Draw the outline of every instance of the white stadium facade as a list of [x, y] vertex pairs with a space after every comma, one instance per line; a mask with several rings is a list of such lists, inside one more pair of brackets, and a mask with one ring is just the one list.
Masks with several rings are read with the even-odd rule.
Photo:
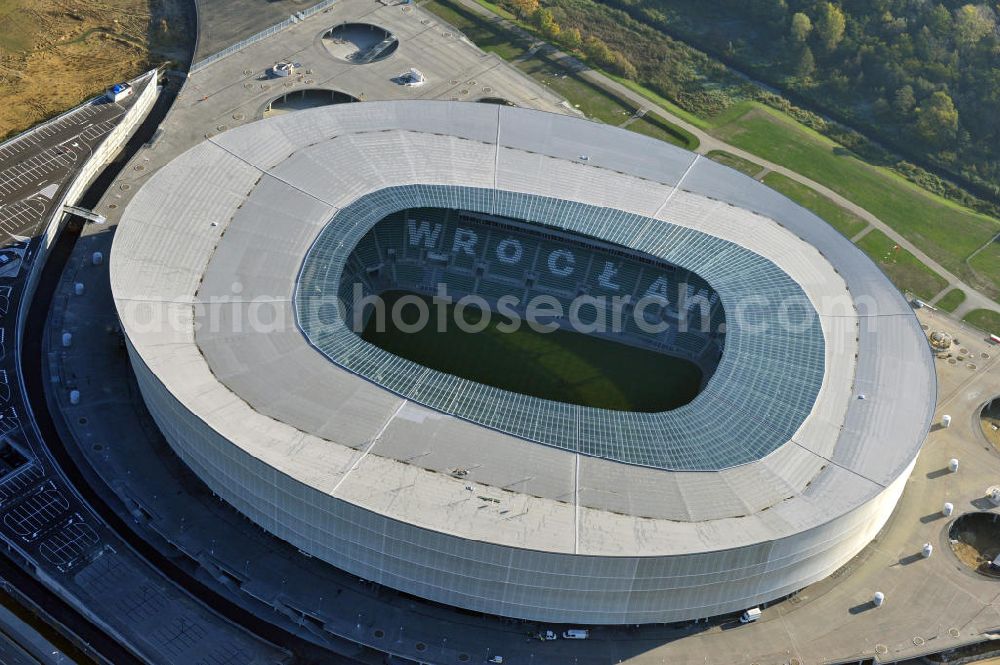
[[[682, 621], [734, 612], [785, 596], [836, 571], [868, 544], [887, 521], [903, 489], [933, 417], [937, 385], [928, 346], [908, 303], [868, 258], [820, 219], [751, 178], [684, 150], [616, 128], [565, 116], [487, 104], [412, 101], [360, 103], [313, 109], [257, 122], [208, 138], [153, 175], [127, 207], [110, 256], [112, 288], [138, 384], [149, 410], [175, 452], [218, 495], [258, 525], [306, 553], [367, 580], [443, 604], [508, 617], [573, 624], [630, 624]], [[415, 364], [365, 342], [351, 327], [352, 308], [333, 305], [358, 283], [366, 296], [393, 288], [428, 294], [439, 283], [494, 305], [503, 294], [548, 296], [563, 304], [584, 295], [654, 299], [643, 316], [676, 324], [650, 333], [631, 326], [609, 336], [618, 341], [689, 359], [704, 372], [699, 394], [685, 405], [663, 412], [612, 411], [511, 393]], [[698, 310], [710, 328], [691, 332], [678, 325]]]

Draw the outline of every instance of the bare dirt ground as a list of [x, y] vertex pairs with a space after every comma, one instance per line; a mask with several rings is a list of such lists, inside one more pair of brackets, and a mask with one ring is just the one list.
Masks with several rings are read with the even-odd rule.
[[0, 138], [14, 134], [63, 111], [100, 92], [111, 83], [127, 79], [168, 60], [184, 61], [189, 57], [194, 35], [191, 0], [0, 0], [0, 94], [5, 102], [0, 107]]

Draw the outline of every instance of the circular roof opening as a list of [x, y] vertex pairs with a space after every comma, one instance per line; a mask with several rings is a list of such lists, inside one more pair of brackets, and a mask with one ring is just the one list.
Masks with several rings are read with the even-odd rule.
[[263, 117], [267, 118], [309, 108], [345, 103], [358, 102], [357, 98], [349, 94], [337, 90], [317, 89], [302, 89], [289, 92], [272, 99], [264, 108]]
[[1000, 578], [1000, 567], [994, 563], [1000, 560], [1000, 515], [994, 513], [976, 512], [960, 516], [952, 525], [948, 534], [950, 545], [957, 558], [967, 567], [989, 577]]
[[395, 35], [380, 26], [364, 23], [345, 23], [334, 27], [323, 35], [323, 43], [333, 57], [352, 64], [370, 64], [390, 57], [398, 48], [399, 42]]

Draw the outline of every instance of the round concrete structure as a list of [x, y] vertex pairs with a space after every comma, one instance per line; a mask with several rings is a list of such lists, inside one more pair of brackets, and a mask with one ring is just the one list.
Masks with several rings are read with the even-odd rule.
[[[189, 150], [153, 176], [131, 202], [116, 233], [110, 264], [112, 287], [135, 372], [148, 408], [176, 453], [219, 495], [262, 527], [309, 554], [366, 579], [442, 603], [505, 616], [566, 623], [613, 624], [681, 621], [737, 611], [786, 595], [837, 570], [870, 541], [890, 516], [929, 427], [937, 394], [930, 352], [910, 307], [873, 263], [823, 221], [754, 180], [691, 153], [626, 131], [563, 116], [494, 105], [441, 102], [358, 103], [303, 111], [230, 130]], [[612, 412], [527, 398], [409, 365], [351, 335], [342, 316], [311, 306], [311, 299], [338, 289], [353, 249], [386, 216], [428, 207], [461, 211], [545, 230], [548, 243], [587, 243], [704, 277], [724, 306], [727, 328], [718, 368], [692, 403], [662, 414]]]
[[365, 23], [342, 23], [326, 31], [322, 37], [323, 42], [330, 54], [337, 59], [353, 64], [369, 64], [383, 60], [394, 54], [399, 45], [399, 39], [388, 30], [376, 25]]

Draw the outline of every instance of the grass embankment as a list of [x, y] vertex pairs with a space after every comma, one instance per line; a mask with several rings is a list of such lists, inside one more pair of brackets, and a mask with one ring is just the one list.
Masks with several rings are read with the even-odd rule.
[[874, 214], [947, 269], [993, 297], [1000, 297], [1000, 260], [990, 260], [1000, 254], [1000, 250], [984, 250], [971, 261], [972, 268], [965, 262], [967, 257], [990, 241], [1000, 230], [1000, 222], [985, 215], [979, 214], [923, 190], [886, 169], [868, 164], [829, 139], [800, 125], [781, 113], [759, 105], [740, 108], [738, 115], [724, 119], [712, 132], [723, 140], [794, 170], [826, 186]]
[[[531, 45], [512, 30], [497, 22], [488, 20], [450, 0], [430, 0], [421, 6], [446, 21], [462, 32], [479, 47], [508, 61], [524, 73], [552, 90], [588, 118], [617, 126], [629, 120], [637, 110], [635, 105], [562, 65], [557, 61], [539, 52], [527, 57]], [[698, 138], [655, 113], [648, 113], [629, 122], [625, 128], [691, 150], [698, 148]], [[508, 12], [484, 0], [477, 0], [478, 4], [504, 18], [513, 18]]]
[[[689, 402], [697, 394], [701, 379], [700, 368], [688, 361], [582, 334], [560, 330], [549, 333], [536, 332], [523, 323], [516, 332], [502, 332], [497, 326], [507, 320], [494, 315], [482, 332], [466, 332], [455, 325], [455, 306], [447, 305], [447, 329], [437, 330], [435, 313], [430, 318], [431, 323], [416, 332], [403, 332], [391, 325], [391, 317], [387, 317], [387, 330], [376, 332], [377, 317], [372, 317], [362, 337], [383, 349], [427, 367], [484, 384], [540, 398], [601, 408], [632, 411], [653, 412], [675, 408]], [[479, 323], [482, 312], [469, 306], [462, 314], [469, 324]], [[383, 293], [387, 312], [405, 292]], [[401, 311], [408, 324], [416, 320], [415, 309], [411, 304]], [[431, 313], [437, 312], [429, 297], [420, 296], [427, 304]]]
[[[980, 281], [990, 281], [995, 285], [997, 289], [1000, 289], [1000, 235], [982, 249], [968, 259], [967, 264], [972, 271], [979, 277]], [[994, 293], [994, 300], [1000, 300]]]
[[[486, 21], [459, 5], [443, 0], [432, 0], [422, 4], [422, 8], [432, 13], [461, 31], [483, 51], [494, 53], [503, 59], [510, 60], [524, 56], [528, 49], [526, 44], [510, 31], [504, 30], [496, 24]], [[486, 3], [479, 3], [496, 12], [497, 8]]]
[[966, 295], [964, 291], [958, 288], [954, 288], [947, 292], [935, 305], [939, 309], [949, 312], [952, 312], [965, 301]]
[[647, 112], [641, 117], [634, 120], [626, 128], [633, 131], [670, 143], [689, 150], [695, 150], [699, 144], [698, 138], [681, 128], [669, 122], [660, 116], [652, 112]]
[[967, 313], [963, 319], [966, 322], [988, 333], [1000, 335], [1000, 313], [991, 310], [981, 309], [976, 309]]
[[[900, 290], [911, 292], [925, 299], [932, 297], [947, 285], [946, 280], [926, 266], [909, 252], [899, 247], [881, 231], [873, 230], [860, 238], [857, 245], [877, 263]], [[868, 226], [867, 221], [839, 206], [828, 198], [810, 188], [779, 173], [770, 173], [764, 177], [763, 182], [816, 214], [848, 238], [852, 238]], [[965, 294], [959, 291], [963, 300]]]
[[880, 230], [876, 229], [868, 233], [859, 240], [857, 245], [871, 257], [894, 283], [902, 289], [909, 291], [924, 300], [932, 298], [947, 286], [947, 281], [922, 263], [908, 251], [900, 247]]
[[853, 213], [837, 205], [833, 201], [810, 188], [779, 173], [772, 172], [766, 175], [762, 181], [769, 186], [818, 215], [848, 238], [852, 238], [869, 224]]
[[753, 162], [727, 152], [720, 150], [712, 150], [706, 154], [707, 157], [719, 163], [741, 172], [751, 177], [757, 176], [763, 169], [763, 167]]

